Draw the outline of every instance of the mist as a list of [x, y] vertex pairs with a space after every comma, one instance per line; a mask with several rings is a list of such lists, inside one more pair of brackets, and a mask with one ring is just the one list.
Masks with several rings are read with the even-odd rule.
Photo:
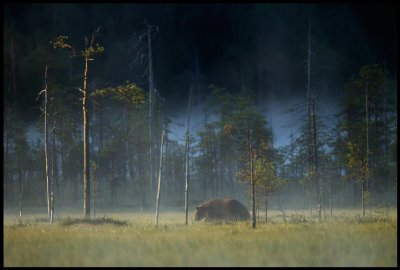
[[[43, 98], [36, 98], [44, 83], [44, 66], [49, 65], [49, 88], [53, 91], [55, 128], [54, 148], [61, 205], [73, 204], [79, 210], [82, 199], [83, 119], [80, 94], [76, 89], [82, 86], [84, 62], [64, 51], [52, 48], [48, 43], [60, 35], [68, 35], [68, 42], [80, 49], [95, 30], [100, 30], [96, 41], [106, 49], [89, 63], [88, 92], [120, 86], [128, 80], [141, 89], [143, 104], [123, 104], [110, 97], [94, 97], [90, 107], [90, 152], [99, 169], [97, 173], [98, 185], [105, 187], [98, 203], [104, 206], [127, 205], [133, 209], [153, 209], [162, 128], [168, 131], [168, 144], [163, 162], [161, 206], [183, 206], [185, 182], [184, 158], [189, 89], [195, 87], [188, 130], [193, 139], [190, 146], [191, 207], [214, 197], [233, 197], [249, 204], [249, 183], [239, 177], [239, 171], [245, 168], [244, 129], [237, 119], [248, 109], [254, 110], [254, 120], [259, 113], [264, 119], [250, 128], [261, 128], [254, 146], [265, 139], [272, 146], [268, 153], [275, 153], [275, 167], [290, 184], [279, 193], [286, 208], [309, 208], [304, 188], [299, 182], [305, 177], [311, 154], [304, 154], [305, 133], [302, 129], [307, 120], [308, 90], [315, 100], [315, 115], [319, 134], [316, 150], [325, 169], [335, 167], [337, 172], [329, 171], [329, 180], [337, 186], [331, 198], [340, 207], [357, 207], [359, 184], [350, 185], [342, 179], [346, 173], [345, 147], [350, 138], [340, 136], [351, 132], [364, 150], [367, 145], [375, 150], [371, 157], [375, 172], [372, 196], [376, 203], [387, 200], [395, 204], [397, 160], [393, 155], [397, 150], [397, 128], [389, 125], [397, 116], [397, 95], [394, 90], [397, 82], [397, 38], [394, 24], [396, 17], [391, 5], [244, 4], [7, 4], [5, 8], [4, 111], [5, 120], [4, 133], [8, 170], [5, 176], [9, 193], [18, 193], [18, 180], [33, 183], [26, 200], [34, 205], [45, 205], [45, 197], [41, 185], [44, 172], [44, 152]], [[360, 76], [362, 67], [377, 65], [385, 74], [385, 93], [377, 91], [370, 97], [371, 119], [370, 141], [364, 142], [365, 130], [340, 130], [348, 119], [343, 115], [350, 110], [346, 105], [364, 97], [358, 89], [347, 90], [348, 84]], [[153, 135], [149, 135], [149, 84], [150, 78], [147, 37], [148, 28], [151, 34], [154, 95]], [[233, 100], [233, 106], [226, 111], [222, 104], [208, 105], [220, 98], [214, 94], [211, 85]], [[239, 101], [242, 89], [248, 89], [251, 104], [242, 109]], [[148, 173], [149, 139], [153, 148], [153, 178]], [[353, 118], [355, 125], [364, 122], [361, 105]], [[206, 122], [214, 127], [209, 138], [201, 138]], [[227, 139], [224, 129], [232, 126], [234, 134], [229, 145], [224, 145]], [[16, 207], [16, 196], [7, 195], [7, 205]], [[16, 167], [17, 162], [25, 162], [23, 172]], [[23, 152], [29, 153], [27, 161], [20, 156]], [[271, 196], [272, 209], [278, 206]], [[354, 92], [356, 96], [350, 102], [349, 95]], [[389, 158], [389, 166], [381, 165]], [[385, 178], [382, 188], [378, 181]], [[375, 11], [374, 21], [369, 16]], [[385, 138], [378, 137], [381, 130]]]

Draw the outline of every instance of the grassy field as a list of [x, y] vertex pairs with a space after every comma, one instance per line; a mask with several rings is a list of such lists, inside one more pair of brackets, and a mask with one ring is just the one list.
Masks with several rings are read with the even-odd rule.
[[52, 225], [48, 224], [42, 212], [25, 215], [21, 222], [17, 217], [4, 213], [4, 266], [397, 266], [397, 210], [392, 210], [388, 213], [368, 212], [365, 218], [360, 217], [360, 211], [336, 210], [333, 216], [329, 215], [320, 223], [305, 212], [286, 212], [286, 223], [279, 212], [270, 212], [271, 221], [267, 223], [260, 220], [256, 228], [252, 230], [250, 221], [233, 224], [209, 224], [190, 221], [188, 226], [184, 225], [184, 213], [172, 212], [160, 212], [159, 227], [154, 226], [154, 213], [130, 213], [126, 211], [114, 211], [104, 215], [91, 224], [79, 222], [79, 214], [75, 213], [61, 217]]

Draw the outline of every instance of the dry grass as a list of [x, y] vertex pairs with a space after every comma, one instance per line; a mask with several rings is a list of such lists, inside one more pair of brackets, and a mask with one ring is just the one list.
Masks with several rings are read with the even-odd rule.
[[154, 213], [141, 213], [113, 212], [91, 223], [79, 222], [79, 216], [70, 215], [67, 219], [60, 217], [52, 226], [39, 214], [28, 216], [21, 222], [15, 218], [5, 215], [4, 226], [4, 266], [397, 266], [397, 214], [394, 209], [388, 216], [371, 211], [365, 218], [359, 217], [359, 211], [336, 211], [334, 216], [327, 215], [321, 223], [314, 217], [310, 217], [307, 212], [287, 212], [285, 223], [279, 212], [270, 212], [270, 223], [260, 221], [254, 230], [249, 222], [241, 222], [234, 224], [215, 224], [195, 223], [192, 219], [188, 226], [184, 226], [185, 214], [174, 212], [160, 212], [159, 227], [154, 226]]

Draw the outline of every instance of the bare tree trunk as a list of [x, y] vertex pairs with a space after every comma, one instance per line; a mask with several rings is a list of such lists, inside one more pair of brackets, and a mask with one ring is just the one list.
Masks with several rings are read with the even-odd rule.
[[103, 148], [103, 130], [102, 115], [102, 111], [100, 107], [99, 109], [99, 150], [100, 152]]
[[[312, 124], [311, 115], [311, 21], [309, 18], [308, 29], [308, 46], [307, 67], [307, 94], [308, 114], [308, 133], [307, 137], [308, 139], [309, 159], [311, 159], [312, 153], [311, 155], [312, 151], [311, 146], [312, 148], [311, 137]], [[309, 160], [310, 165], [311, 164], [311, 160]]]
[[115, 200], [114, 196], [115, 192], [115, 187], [114, 170], [114, 162], [112, 158], [111, 163], [111, 205], [114, 205], [114, 200]]
[[330, 215], [333, 216], [333, 199], [331, 190], [331, 186], [329, 184], [329, 194], [330, 210]]
[[84, 190], [84, 218], [89, 219], [90, 217], [90, 164], [89, 141], [89, 117], [88, 106], [87, 83], [88, 59], [86, 56], [85, 58], [84, 82], [83, 91], [83, 108], [84, 140], [84, 184], [83, 182]]
[[[102, 153], [101, 152], [103, 148], [103, 130], [102, 115], [102, 111], [100, 107], [97, 108], [98, 114], [98, 153]], [[102, 175], [99, 175], [98, 184], [98, 188], [97, 195], [100, 199], [101, 195], [101, 183], [103, 178]]]
[[185, 225], [189, 224], [188, 223], [188, 203], [189, 179], [190, 178], [189, 171], [189, 144], [190, 146], [189, 137], [190, 114], [191, 112], [191, 100], [192, 96], [193, 84], [190, 88], [188, 106], [187, 117], [186, 128], [186, 132], [185, 153], [185, 202]]
[[363, 217], [365, 217], [365, 197], [364, 199], [365, 185], [366, 181], [364, 179], [361, 184], [361, 197], [362, 209]]
[[[308, 120], [307, 142], [308, 150], [308, 167], [311, 172], [313, 165], [312, 159], [313, 155], [312, 138], [312, 115], [311, 102], [312, 104], [311, 97], [311, 42], [311, 20], [309, 17], [308, 28], [308, 42], [307, 65], [307, 100], [308, 112], [307, 116]], [[312, 215], [312, 202], [314, 190], [314, 184], [312, 180], [310, 180], [310, 188], [309, 192], [310, 200], [310, 215]]]
[[[64, 146], [65, 148], [63, 140], [61, 138], [60, 143], [60, 150], [61, 166], [61, 171], [62, 181], [64, 184], [65, 186], [66, 180], [64, 166]], [[61, 121], [61, 132], [63, 133], [64, 128], [63, 121]], [[63, 194], [65, 195], [65, 190]]]
[[[365, 101], [366, 119], [366, 160], [367, 168], [369, 168], [369, 123], [368, 104], [368, 79], [366, 79], [365, 94]], [[366, 186], [368, 187], [369, 184], [368, 177], [366, 179]], [[362, 197], [364, 194], [364, 190], [362, 193]], [[364, 189], [364, 186], [363, 187]]]
[[144, 206], [145, 208], [145, 202], [146, 196], [145, 198], [146, 190], [146, 181], [144, 176], [143, 159], [143, 153], [142, 149], [140, 154], [139, 152], [138, 159], [138, 163], [139, 169], [140, 179], [142, 179], [142, 190], [141, 207], [141, 211], [142, 213]]
[[[383, 123], [383, 136], [384, 140], [383, 151], [383, 156], [386, 158], [388, 150], [388, 142], [387, 121], [387, 79], [386, 74], [387, 76], [386, 64], [386, 60], [385, 58], [384, 72], [385, 76], [383, 92], [383, 112], [384, 116]], [[387, 166], [385, 166], [384, 171], [383, 178], [381, 182], [382, 184], [382, 194], [384, 194], [387, 189], [388, 179], [388, 171]]]
[[[5, 150], [4, 166], [3, 164], [4, 170], [4, 178], [5, 176], [4, 183], [4, 191], [3, 195], [4, 195], [5, 202], [7, 202], [9, 201], [9, 197], [10, 191], [9, 193], [10, 186], [9, 167], [8, 163], [9, 159], [9, 137], [10, 135], [5, 126], [4, 124], [4, 130], [6, 145]], [[7, 116], [3, 117], [6, 118]], [[7, 121], [6, 119], [5, 122]]]
[[50, 197], [51, 203], [50, 219], [50, 223], [53, 224], [54, 216], [54, 186], [53, 179], [52, 177], [51, 186], [51, 199]]
[[165, 174], [165, 180], [164, 180], [162, 185], [165, 192], [166, 197], [168, 197], [169, 191], [169, 182], [170, 180], [168, 176], [169, 165], [168, 167], [169, 161], [169, 156], [168, 152], [169, 148], [168, 143], [168, 130], [165, 130], [165, 165], [164, 163], [165, 169], [164, 168]]
[[256, 226], [256, 217], [255, 200], [256, 202], [255, 195], [255, 185], [253, 167], [253, 158], [252, 139], [252, 130], [248, 127], [248, 145], [250, 161], [250, 177], [252, 193], [252, 228], [255, 228]]
[[232, 159], [233, 158], [229, 157], [228, 168], [228, 174], [230, 185], [231, 192], [233, 195], [234, 189], [234, 181], [232, 165]]
[[74, 187], [73, 193], [74, 191], [73, 196], [73, 201], [76, 202], [77, 200], [77, 194], [78, 182], [78, 178], [79, 174], [77, 173], [76, 172], [73, 179], [74, 179], [73, 183], [74, 185], [73, 189]]
[[[51, 166], [51, 172], [50, 191], [50, 221], [51, 225], [53, 223], [54, 215], [54, 189], [55, 171], [55, 152], [54, 129], [54, 125], [53, 128], [53, 141], [51, 149], [51, 161], [52, 159]], [[55, 114], [54, 116], [53, 114], [53, 122], [54, 120]]]
[[274, 195], [277, 200], [279, 208], [280, 208], [283, 218], [284, 222], [286, 222], [286, 217], [285, 212], [281, 205], [279, 197], [279, 193], [278, 195]]
[[153, 71], [152, 60], [151, 39], [151, 27], [152, 26], [148, 25], [148, 31], [147, 35], [148, 37], [148, 41], [149, 59], [148, 57], [149, 65], [149, 145], [150, 143], [149, 152], [149, 165], [150, 189], [150, 193], [153, 189], [153, 184], [154, 178], [153, 180], [154, 175], [153, 168], [153, 144], [152, 129], [153, 121], [152, 117], [153, 111], [153, 87], [154, 89], [153, 80]]
[[44, 78], [45, 86], [44, 92], [45, 96], [45, 107], [44, 112], [45, 116], [44, 123], [44, 137], [45, 157], [45, 161], [46, 179], [47, 199], [48, 217], [50, 218], [51, 211], [50, 192], [49, 170], [48, 155], [48, 138], [47, 133], [48, 135], [48, 129], [47, 125], [48, 119], [47, 106], [48, 100], [47, 79], [47, 66], [46, 64], [45, 71], [45, 80]]
[[265, 194], [265, 220], [266, 224], [268, 220], [268, 214], [267, 216], [268, 210], [268, 191], [266, 181], [265, 184], [264, 188]]
[[158, 224], [159, 209], [160, 195], [161, 178], [162, 174], [162, 164], [163, 150], [164, 138], [165, 134], [165, 130], [162, 131], [162, 132], [160, 148], [160, 160], [159, 167], [158, 180], [157, 193], [156, 212], [156, 218], [155, 225], [157, 228]]
[[23, 184], [22, 180], [21, 165], [19, 160], [18, 163], [18, 172], [19, 192], [20, 190], [19, 195], [19, 217], [21, 220], [22, 216], [23, 198]]
[[96, 177], [97, 167], [98, 166], [94, 165], [93, 172], [93, 217], [95, 220], [96, 206]]
[[[60, 192], [58, 180], [57, 160], [56, 143], [56, 123], [55, 116], [56, 114], [54, 109], [53, 114], [53, 121], [52, 140], [52, 187], [51, 192], [53, 193], [53, 197], [55, 192], [54, 186], [56, 187], [57, 191], [57, 196], [60, 197]], [[53, 201], [52, 206], [53, 211], [54, 209], [54, 204], [53, 206], [54, 201], [54, 197], [52, 200]]]
[[312, 112], [311, 117], [312, 115], [313, 133], [313, 154], [314, 176], [318, 185], [318, 203], [319, 201], [318, 210], [319, 222], [321, 222], [321, 214], [323, 201], [322, 200], [322, 187], [321, 178], [319, 177], [318, 168], [317, 147], [317, 132], [315, 112], [315, 100], [314, 95], [311, 99]]
[[10, 53], [11, 59], [11, 68], [12, 86], [13, 94], [14, 98], [14, 102], [16, 102], [17, 96], [18, 98], [16, 84], [16, 79], [15, 62], [15, 44], [14, 37], [12, 37], [11, 42], [11, 55]]
[[127, 106], [125, 102], [124, 105], [124, 124], [125, 142], [126, 152], [127, 156], [129, 172], [129, 176], [131, 181], [133, 182], [133, 174], [132, 161], [130, 153], [129, 140], [127, 122], [127, 115], [126, 117], [127, 111]]
[[214, 129], [210, 132], [212, 132], [212, 139], [210, 147], [211, 148], [210, 151], [211, 155], [210, 160], [212, 173], [213, 185], [213, 196], [214, 198], [218, 196], [218, 168], [217, 166], [218, 162], [216, 156], [216, 149], [215, 134]]
[[207, 175], [206, 170], [204, 165], [206, 164], [206, 158], [205, 154], [206, 156], [204, 149], [200, 150], [202, 151], [202, 157], [203, 167], [204, 169], [202, 171], [203, 177], [201, 178], [203, 178], [202, 185], [203, 197], [203, 201], [206, 197], [206, 181]]

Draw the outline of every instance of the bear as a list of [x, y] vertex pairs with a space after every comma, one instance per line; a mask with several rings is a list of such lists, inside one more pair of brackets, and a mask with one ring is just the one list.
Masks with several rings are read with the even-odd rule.
[[213, 199], [206, 202], [196, 207], [195, 214], [195, 220], [198, 221], [204, 220], [208, 222], [211, 221], [224, 221], [228, 222], [237, 221], [242, 221], [250, 219], [250, 215], [248, 211], [245, 206], [238, 201], [234, 199], [230, 199], [224, 198], [226, 199]]

